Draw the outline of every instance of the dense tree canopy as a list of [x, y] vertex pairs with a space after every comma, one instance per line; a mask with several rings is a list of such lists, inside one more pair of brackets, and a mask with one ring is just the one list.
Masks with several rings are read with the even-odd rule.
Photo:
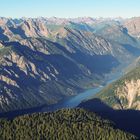
[[107, 120], [102, 119], [94, 113], [89, 112], [82, 109], [67, 109], [49, 113], [41, 113], [29, 115], [18, 117], [13, 120], [9, 120], [1, 119], [0, 122], [0, 139], [3, 140], [32, 140], [30, 139], [37, 140], [68, 140], [98, 140], [129, 140], [134, 139], [136, 138], [132, 135], [115, 128], [114, 124]]

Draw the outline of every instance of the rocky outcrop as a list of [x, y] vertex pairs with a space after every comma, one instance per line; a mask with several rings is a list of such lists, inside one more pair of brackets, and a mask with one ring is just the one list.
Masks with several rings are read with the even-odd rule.
[[97, 94], [96, 93], [95, 97], [100, 99], [104, 102], [111, 107], [115, 109], [125, 110], [129, 109], [140, 110], [140, 67], [138, 66], [126, 74], [118, 80], [112, 83], [107, 86], [101, 91]]
[[124, 25], [127, 29], [130, 34], [138, 38], [140, 38], [140, 18], [138, 17], [133, 18], [129, 19], [124, 22]]
[[[120, 101], [121, 105], [122, 106], [119, 106], [115, 105], [114, 107], [118, 109], [121, 107], [123, 107], [123, 109], [135, 109], [140, 110], [140, 99], [139, 101], [140, 95], [140, 79], [137, 80], [125, 81], [123, 86], [122, 87], [118, 87], [116, 90], [116, 95]], [[126, 103], [123, 102], [125, 101]]]

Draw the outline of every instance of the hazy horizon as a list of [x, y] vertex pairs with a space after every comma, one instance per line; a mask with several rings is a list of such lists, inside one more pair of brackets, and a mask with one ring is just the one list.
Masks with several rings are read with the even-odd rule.
[[42, 18], [52, 19], [50, 18], [64, 19], [72, 19], [85, 18], [99, 19], [120, 19], [118, 18], [123, 19], [128, 19], [135, 18], [139, 18], [140, 16], [126, 17], [127, 18], [123, 17], [97, 17], [85, 16], [81, 17], [83, 16], [77, 17], [64, 17], [50, 16], [51, 17], [45, 16], [47, 17], [43, 16], [31, 17], [25, 17], [27, 16], [21, 17], [12, 17], [0, 16], [0, 18], [14, 19], [31, 19], [29, 18], [33, 19]]

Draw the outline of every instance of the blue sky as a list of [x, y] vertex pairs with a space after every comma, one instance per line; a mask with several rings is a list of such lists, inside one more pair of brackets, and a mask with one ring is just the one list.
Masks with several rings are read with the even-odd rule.
[[140, 0], [0, 0], [0, 16], [3, 17], [11, 17], [15, 18], [24, 17], [41, 17], [39, 16], [46, 17], [50, 17], [54, 16], [57, 17], [67, 17], [65, 18], [74, 17], [81, 17], [85, 16], [94, 17], [120, 17], [118, 16], [125, 17], [129, 17], [140, 16]]

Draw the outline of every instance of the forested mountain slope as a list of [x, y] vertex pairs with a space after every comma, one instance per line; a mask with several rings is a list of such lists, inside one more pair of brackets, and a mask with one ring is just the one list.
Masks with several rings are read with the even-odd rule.
[[56, 140], [54, 139], [60, 140], [65, 139], [69, 140], [73, 139], [77, 140], [82, 139], [90, 139], [95, 140], [99, 139], [106, 140], [115, 140], [119, 139], [128, 140], [133, 140], [137, 138], [131, 134], [122, 131], [116, 128], [114, 124], [107, 120], [104, 120], [94, 113], [89, 112], [82, 109], [67, 109], [65, 110], [61, 110], [51, 113], [47, 113], [37, 114], [27, 115], [15, 118], [14, 120], [8, 121], [0, 119], [0, 138], [3, 139], [19, 140], [28, 139], [47, 139]]

